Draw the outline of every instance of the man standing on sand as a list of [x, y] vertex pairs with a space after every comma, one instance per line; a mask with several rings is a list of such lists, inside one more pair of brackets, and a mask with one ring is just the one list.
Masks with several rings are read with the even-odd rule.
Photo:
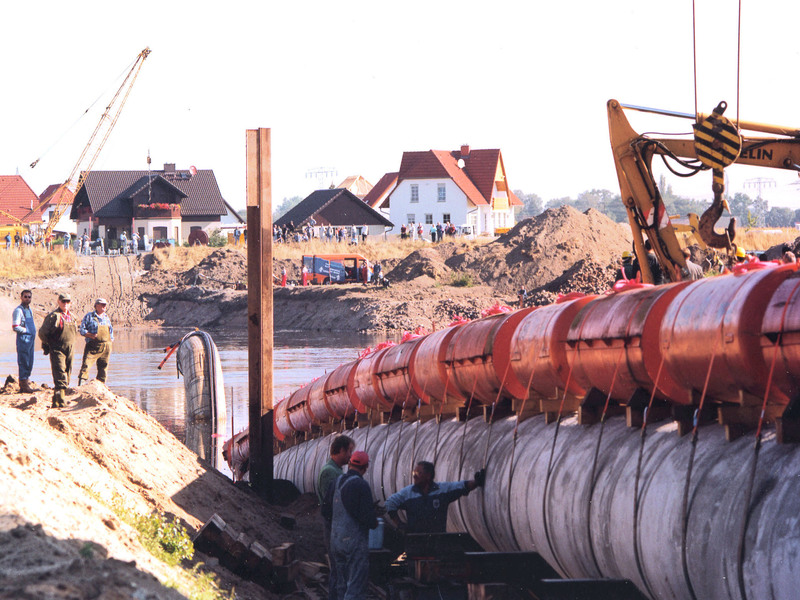
[[65, 392], [69, 384], [73, 355], [74, 343], [77, 336], [77, 329], [75, 321], [70, 310], [71, 298], [68, 293], [61, 293], [58, 297], [58, 308], [47, 315], [38, 333], [44, 354], [50, 356], [51, 369], [54, 383], [54, 391], [52, 399], [52, 408], [65, 407]]
[[355, 451], [350, 458], [348, 472], [340, 476], [333, 484], [331, 544], [331, 550], [336, 570], [336, 580], [337, 598], [352, 600], [364, 598], [368, 582], [369, 568], [368, 531], [379, 526], [369, 484], [362, 478], [368, 469], [369, 457], [365, 451]]
[[12, 316], [12, 328], [16, 333], [16, 344], [19, 373], [19, 388], [21, 393], [30, 393], [34, 391], [31, 387], [30, 378], [34, 362], [34, 350], [36, 334], [36, 329], [30, 305], [32, 297], [32, 290], [26, 289], [21, 292], [21, 304], [14, 309]]
[[[338, 435], [333, 441], [330, 447], [330, 457], [318, 475], [316, 490], [320, 506], [324, 503], [326, 494], [335, 481], [344, 473], [343, 468], [348, 463], [355, 448], [355, 441], [347, 435]], [[326, 551], [330, 559], [329, 596], [330, 600], [336, 600], [336, 569], [330, 547], [331, 528], [332, 524], [331, 517], [323, 514], [323, 538]]]
[[94, 311], [87, 313], [82, 320], [79, 331], [86, 339], [86, 344], [81, 367], [78, 377], [78, 385], [89, 378], [89, 370], [93, 364], [97, 363], [97, 375], [96, 379], [102, 383], [106, 381], [108, 362], [112, 350], [113, 332], [113, 326], [106, 312], [107, 302], [104, 298], [97, 298], [94, 307]]

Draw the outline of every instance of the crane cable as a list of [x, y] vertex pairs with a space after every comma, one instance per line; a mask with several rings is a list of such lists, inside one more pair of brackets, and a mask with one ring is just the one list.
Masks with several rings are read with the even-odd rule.
[[89, 113], [100, 100], [107, 94], [109, 90], [125, 73], [131, 69], [139, 57], [137, 56], [134, 60], [125, 67], [91, 103], [77, 119], [38, 157], [28, 166], [32, 169], [36, 167], [39, 162], [43, 158], [69, 134]]
[[[736, 73], [736, 128], [739, 129], [740, 115], [740, 82], [741, 60], [741, 35], [742, 13], [742, 0], [738, 0], [737, 31], [737, 50]], [[692, 0], [692, 26], [693, 48], [693, 66], [694, 88], [694, 97], [695, 115], [699, 115], [698, 106], [697, 63], [696, 4], [696, 0]]]

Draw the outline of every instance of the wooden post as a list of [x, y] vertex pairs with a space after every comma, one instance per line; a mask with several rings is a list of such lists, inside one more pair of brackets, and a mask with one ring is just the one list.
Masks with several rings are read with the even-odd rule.
[[260, 128], [246, 131], [247, 174], [248, 312], [249, 406], [250, 480], [255, 491], [268, 498], [271, 494], [273, 477], [273, 379], [272, 364], [273, 342], [272, 225], [271, 214], [271, 129]]

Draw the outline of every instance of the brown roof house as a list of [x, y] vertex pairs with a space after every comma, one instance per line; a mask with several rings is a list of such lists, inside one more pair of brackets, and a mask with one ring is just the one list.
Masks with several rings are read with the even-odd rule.
[[349, 176], [335, 188], [343, 188], [348, 190], [358, 197], [362, 199], [368, 194], [373, 187], [362, 175], [356, 175], [352, 176]]
[[210, 235], [212, 231], [232, 222], [244, 222], [223, 198], [212, 170], [199, 170], [192, 167], [187, 170], [176, 170], [174, 164], [166, 163], [162, 171], [93, 171], [89, 173], [83, 186], [76, 196], [70, 216], [77, 221], [77, 234], [82, 235], [85, 231], [93, 236], [116, 240], [124, 230], [129, 240], [133, 230], [153, 241], [172, 240], [177, 246], [188, 240], [192, 231], [201, 230]]
[[456, 151], [432, 151], [404, 152], [398, 174], [387, 173], [365, 198], [365, 202], [389, 215], [393, 223], [422, 223], [426, 225], [449, 222], [455, 225], [474, 225], [479, 233], [493, 235], [496, 229], [513, 227], [516, 223], [515, 210], [524, 203], [510, 191], [500, 149], [471, 149], [467, 144]]
[[367, 227], [370, 236], [382, 234], [393, 225], [386, 216], [372, 208], [361, 199], [347, 189], [334, 188], [315, 191], [275, 221], [278, 226], [282, 226], [291, 222], [295, 227], [307, 225], [318, 226], [355, 226], [360, 234], [363, 225]]

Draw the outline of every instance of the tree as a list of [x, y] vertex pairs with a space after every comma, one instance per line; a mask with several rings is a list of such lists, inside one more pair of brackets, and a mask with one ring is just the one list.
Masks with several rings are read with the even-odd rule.
[[303, 198], [299, 196], [294, 196], [290, 198], [284, 198], [280, 204], [273, 210], [273, 220], [276, 220], [285, 214], [295, 206], [301, 202]]
[[523, 201], [523, 206], [517, 214], [518, 220], [522, 220], [528, 218], [536, 216], [543, 211], [543, 201], [537, 194], [533, 193], [527, 194], [520, 190], [514, 190], [514, 194]]
[[784, 207], [773, 207], [767, 212], [765, 222], [768, 227], [794, 227], [794, 210]]

